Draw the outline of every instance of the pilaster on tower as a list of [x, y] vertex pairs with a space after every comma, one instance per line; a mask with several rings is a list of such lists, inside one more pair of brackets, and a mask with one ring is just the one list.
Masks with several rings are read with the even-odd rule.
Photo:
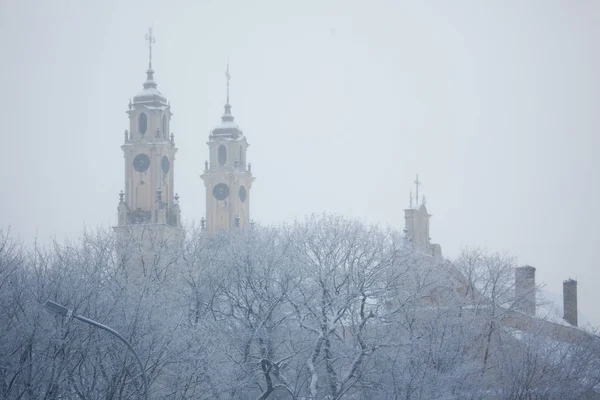
[[113, 229], [120, 234], [120, 239], [127, 237], [134, 237], [138, 240], [147, 242], [148, 237], [153, 236], [157, 240], [179, 238], [181, 234], [180, 210], [174, 186], [175, 155], [177, 151], [174, 140], [174, 134], [169, 130], [172, 115], [170, 103], [157, 87], [152, 66], [152, 46], [155, 41], [151, 28], [146, 36], [149, 48], [149, 59], [148, 68], [142, 90], [130, 100], [127, 112], [129, 119], [129, 130], [125, 132], [124, 143], [121, 147], [124, 154], [124, 189], [121, 193], [118, 208], [118, 225]]
[[227, 79], [227, 96], [220, 124], [211, 131], [207, 144], [209, 148], [209, 160], [205, 164], [204, 172], [201, 176], [206, 189], [206, 228], [209, 233], [215, 233], [228, 230], [247, 225], [250, 221], [250, 194], [252, 183], [254, 179], [246, 157], [249, 144], [241, 129], [234, 121], [229, 100], [230, 75], [228, 65], [225, 75]]

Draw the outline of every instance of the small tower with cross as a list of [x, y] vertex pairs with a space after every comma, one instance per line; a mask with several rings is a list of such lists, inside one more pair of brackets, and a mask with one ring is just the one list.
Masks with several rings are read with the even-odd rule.
[[228, 64], [225, 74], [226, 80], [226, 101], [221, 119], [221, 123], [210, 132], [208, 144], [209, 150], [209, 159], [205, 164], [201, 178], [204, 182], [206, 190], [206, 229], [210, 234], [229, 230], [247, 225], [250, 220], [250, 196], [252, 184], [254, 178], [247, 160], [247, 150], [249, 145], [245, 136], [234, 120], [231, 110], [230, 97], [230, 83], [231, 77]]
[[405, 226], [404, 231], [407, 238], [413, 246], [423, 252], [437, 256], [441, 256], [441, 247], [437, 244], [432, 244], [430, 236], [430, 219], [431, 215], [427, 212], [424, 195], [419, 200], [420, 187], [422, 183], [419, 179], [418, 173], [414, 182], [415, 186], [415, 197], [414, 199], [411, 191], [409, 206], [405, 211]]

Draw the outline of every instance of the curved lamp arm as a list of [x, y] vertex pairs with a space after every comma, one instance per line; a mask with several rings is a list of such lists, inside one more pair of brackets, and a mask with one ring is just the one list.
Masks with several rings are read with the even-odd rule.
[[144, 399], [148, 400], [148, 384], [145, 369], [139, 357], [129, 342], [115, 330], [109, 327], [88, 318], [74, 314], [71, 310], [61, 305], [50, 300], [47, 300], [44, 306], [47, 309], [68, 318], [70, 316], [83, 322], [108, 332], [120, 339], [128, 348], [133, 354], [141, 370], [141, 375], [144, 388]]

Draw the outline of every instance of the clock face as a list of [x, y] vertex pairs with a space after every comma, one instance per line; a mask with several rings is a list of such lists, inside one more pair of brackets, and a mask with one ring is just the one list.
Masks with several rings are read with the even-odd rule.
[[169, 157], [163, 156], [161, 160], [161, 167], [164, 174], [167, 174], [169, 171], [170, 167], [170, 163], [168, 158]]
[[215, 186], [213, 190], [213, 194], [217, 200], [224, 200], [229, 194], [229, 188], [226, 184], [222, 183], [220, 183]]
[[247, 196], [247, 192], [244, 186], [240, 186], [239, 191], [239, 197], [242, 202], [245, 202]]
[[139, 153], [141, 154], [136, 155], [133, 161], [133, 165], [136, 171], [140, 172], [144, 172], [149, 168], [150, 164], [150, 160], [149, 156], [143, 153]]

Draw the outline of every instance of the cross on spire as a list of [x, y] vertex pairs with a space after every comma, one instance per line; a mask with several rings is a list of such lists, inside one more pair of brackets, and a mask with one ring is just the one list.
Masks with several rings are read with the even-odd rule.
[[227, 63], [227, 67], [225, 73], [226, 78], [227, 82], [227, 104], [229, 104], [230, 98], [229, 94], [230, 88], [230, 84], [231, 76], [229, 70], [229, 63]]
[[154, 36], [153, 35], [153, 31], [151, 26], [148, 30], [148, 32], [145, 36], [145, 38], [148, 43], [149, 55], [149, 70], [153, 69], [152, 68], [152, 46], [156, 41]]
[[229, 63], [228, 61], [225, 73], [225, 74], [227, 85], [227, 96], [226, 103], [224, 107], [225, 111], [224, 115], [222, 117], [222, 121], [229, 121], [229, 122], [233, 121], [233, 116], [231, 115], [230, 94], [230, 84], [231, 76], [229, 70]]
[[416, 179], [414, 182], [416, 186], [416, 197], [415, 195], [416, 201], [416, 206], [418, 206], [419, 198], [419, 187], [422, 183], [423, 182], [419, 181], [419, 176], [418, 174], [416, 175]]

